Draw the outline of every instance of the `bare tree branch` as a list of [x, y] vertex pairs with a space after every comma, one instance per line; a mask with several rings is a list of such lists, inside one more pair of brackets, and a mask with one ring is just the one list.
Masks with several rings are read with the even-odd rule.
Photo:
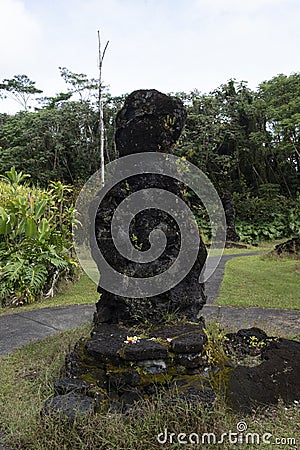
[[109, 41], [107, 41], [106, 45], [102, 54], [101, 47], [101, 42], [100, 31], [98, 30], [98, 39], [99, 61], [99, 120], [100, 142], [100, 155], [101, 177], [101, 184], [103, 188], [105, 181], [104, 166], [105, 168], [104, 159], [104, 150], [105, 142], [104, 135], [105, 131], [104, 126], [103, 109], [102, 90], [102, 69], [103, 61], [107, 47], [108, 47]]

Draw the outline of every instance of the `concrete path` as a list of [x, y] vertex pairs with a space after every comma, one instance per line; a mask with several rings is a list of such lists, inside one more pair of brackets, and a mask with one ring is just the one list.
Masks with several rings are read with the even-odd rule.
[[[0, 316], [0, 357], [18, 348], [31, 342], [37, 341], [58, 332], [78, 327], [92, 320], [95, 309], [95, 305], [74, 305], [70, 306], [46, 308]], [[251, 307], [244, 308], [240, 307], [224, 307], [211, 304], [218, 295], [219, 290], [223, 278], [225, 265], [228, 260], [234, 257], [252, 255], [258, 254], [252, 253], [250, 254], [240, 254], [223, 256], [217, 269], [207, 283], [206, 290], [208, 297], [208, 302], [200, 313], [207, 321], [212, 320], [216, 320], [222, 325], [233, 331], [247, 327], [256, 326], [261, 328], [270, 334], [275, 334], [279, 336], [288, 336], [293, 337], [300, 333], [300, 311]]]
[[78, 327], [92, 320], [95, 309], [95, 305], [71, 305], [73, 306], [46, 308], [0, 316], [0, 357], [9, 352], [22, 346], [54, 334], [58, 332]]
[[286, 337], [293, 338], [300, 334], [300, 310], [292, 310], [272, 308], [252, 307], [245, 307], [223, 306], [212, 305], [206, 304], [200, 314], [205, 318], [206, 322], [213, 320], [217, 321], [229, 331], [237, 331], [242, 328], [257, 327], [262, 329], [269, 335], [275, 335], [279, 337]]
[[[78, 327], [92, 321], [95, 305], [73, 305], [64, 307], [47, 308], [2, 316], [0, 318], [0, 357], [22, 346], [45, 338], [58, 332]], [[300, 311], [254, 307], [247, 308], [237, 307], [226, 307], [207, 304], [200, 313], [207, 321], [216, 320], [230, 331], [236, 331], [241, 328], [256, 326], [263, 329], [269, 334], [275, 334], [278, 336], [287, 336], [294, 337], [300, 333]]]

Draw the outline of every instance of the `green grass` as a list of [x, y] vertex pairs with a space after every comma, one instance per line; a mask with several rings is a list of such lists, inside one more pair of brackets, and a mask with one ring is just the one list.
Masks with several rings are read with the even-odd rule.
[[[288, 407], [281, 405], [265, 409], [246, 416], [234, 413], [227, 408], [220, 398], [213, 407], [206, 408], [201, 405], [180, 402], [166, 406], [159, 400], [155, 402], [146, 402], [136, 413], [127, 415], [112, 414], [100, 414], [88, 419], [78, 419], [73, 425], [53, 417], [41, 418], [40, 411], [46, 399], [53, 395], [53, 382], [60, 377], [65, 355], [80, 337], [89, 333], [89, 327], [79, 329], [62, 333], [49, 337], [43, 341], [26, 346], [1, 359], [0, 384], [0, 444], [5, 444], [14, 450], [20, 449], [26, 450], [151, 450], [185, 448], [200, 448], [195, 445], [159, 444], [156, 436], [167, 428], [170, 433], [196, 433], [201, 436], [206, 432], [215, 433], [219, 438], [223, 432], [236, 432], [238, 422], [245, 421], [248, 425], [247, 432], [263, 434], [267, 432], [278, 438], [298, 438], [300, 418], [300, 408], [295, 405]], [[205, 445], [201, 448], [231, 450], [234, 446], [226, 441], [221, 445]], [[251, 444], [251, 448], [267, 449], [282, 447], [263, 445], [257, 446]], [[235, 448], [245, 449], [250, 447], [244, 444]], [[296, 448], [296, 446], [286, 446], [283, 448]]]
[[225, 267], [225, 275], [220, 292], [220, 296], [217, 300], [217, 305], [227, 305], [248, 307], [252, 306], [256, 306], [272, 308], [283, 308], [300, 310], [300, 262], [294, 259], [280, 258], [271, 258], [259, 256], [250, 256], [248, 257], [234, 258], [227, 263]]
[[58, 293], [52, 298], [43, 299], [37, 302], [19, 307], [8, 307], [0, 308], [0, 315], [4, 315], [4, 314], [49, 307], [83, 304], [94, 304], [98, 301], [99, 297], [96, 284], [84, 273], [77, 282], [73, 283], [70, 282], [60, 287], [60, 292]]

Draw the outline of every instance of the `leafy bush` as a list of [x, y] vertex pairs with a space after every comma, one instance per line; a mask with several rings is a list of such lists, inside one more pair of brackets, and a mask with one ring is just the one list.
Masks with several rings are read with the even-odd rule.
[[[264, 240], [272, 240], [284, 238], [296, 237], [300, 235], [300, 194], [294, 199], [284, 197], [278, 193], [277, 185], [264, 185], [260, 190], [260, 196], [252, 197], [249, 193], [243, 194], [234, 194], [233, 198], [236, 211], [236, 230], [242, 242], [251, 243], [258, 242]], [[211, 226], [208, 215], [203, 205], [193, 205], [193, 211], [202, 236], [205, 242], [210, 241], [212, 233]]]
[[48, 191], [20, 184], [29, 176], [17, 172], [13, 167], [5, 176], [1, 176], [0, 187], [1, 200], [0, 209], [0, 300], [3, 305], [28, 303], [38, 299], [43, 295], [52, 296], [57, 281], [62, 277], [74, 277], [77, 265], [72, 254], [73, 245], [72, 240], [71, 226], [74, 214], [74, 207], [67, 204], [67, 199], [71, 192], [71, 188], [59, 182], [51, 182]]
[[299, 235], [300, 231], [300, 195], [294, 200], [278, 195], [271, 196], [266, 193], [262, 193], [260, 197], [242, 196], [235, 194], [234, 201], [237, 213], [236, 222], [236, 229], [242, 241], [249, 243], [262, 240], [270, 240], [290, 237]]

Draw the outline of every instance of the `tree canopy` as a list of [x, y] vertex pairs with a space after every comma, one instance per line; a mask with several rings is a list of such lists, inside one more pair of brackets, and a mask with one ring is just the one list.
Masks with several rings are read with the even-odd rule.
[[[221, 195], [227, 192], [254, 196], [267, 191], [294, 198], [299, 191], [300, 155], [299, 127], [300, 123], [300, 74], [296, 73], [289, 76], [281, 74], [262, 82], [256, 90], [251, 90], [245, 81], [230, 80], [207, 95], [196, 90], [189, 93], [176, 93], [184, 102], [187, 108], [188, 116], [184, 132], [176, 147], [176, 153], [188, 159], [203, 170], [210, 178]], [[78, 180], [84, 181], [99, 168], [99, 120], [97, 112], [98, 81], [81, 74], [74, 73], [62, 66], [60, 73], [66, 83], [66, 92], [59, 93], [54, 97], [43, 97], [34, 111], [28, 111], [29, 98], [41, 92], [26, 75], [17, 75], [10, 80], [4, 80], [0, 86], [0, 93], [14, 95], [25, 110], [12, 115], [0, 114], [0, 173], [7, 171], [13, 166], [30, 174], [35, 182], [45, 185], [49, 179], [72, 183]], [[125, 96], [113, 97], [105, 88], [103, 94], [104, 111], [106, 160], [110, 161], [117, 156], [114, 143], [115, 115], [122, 105]]]

